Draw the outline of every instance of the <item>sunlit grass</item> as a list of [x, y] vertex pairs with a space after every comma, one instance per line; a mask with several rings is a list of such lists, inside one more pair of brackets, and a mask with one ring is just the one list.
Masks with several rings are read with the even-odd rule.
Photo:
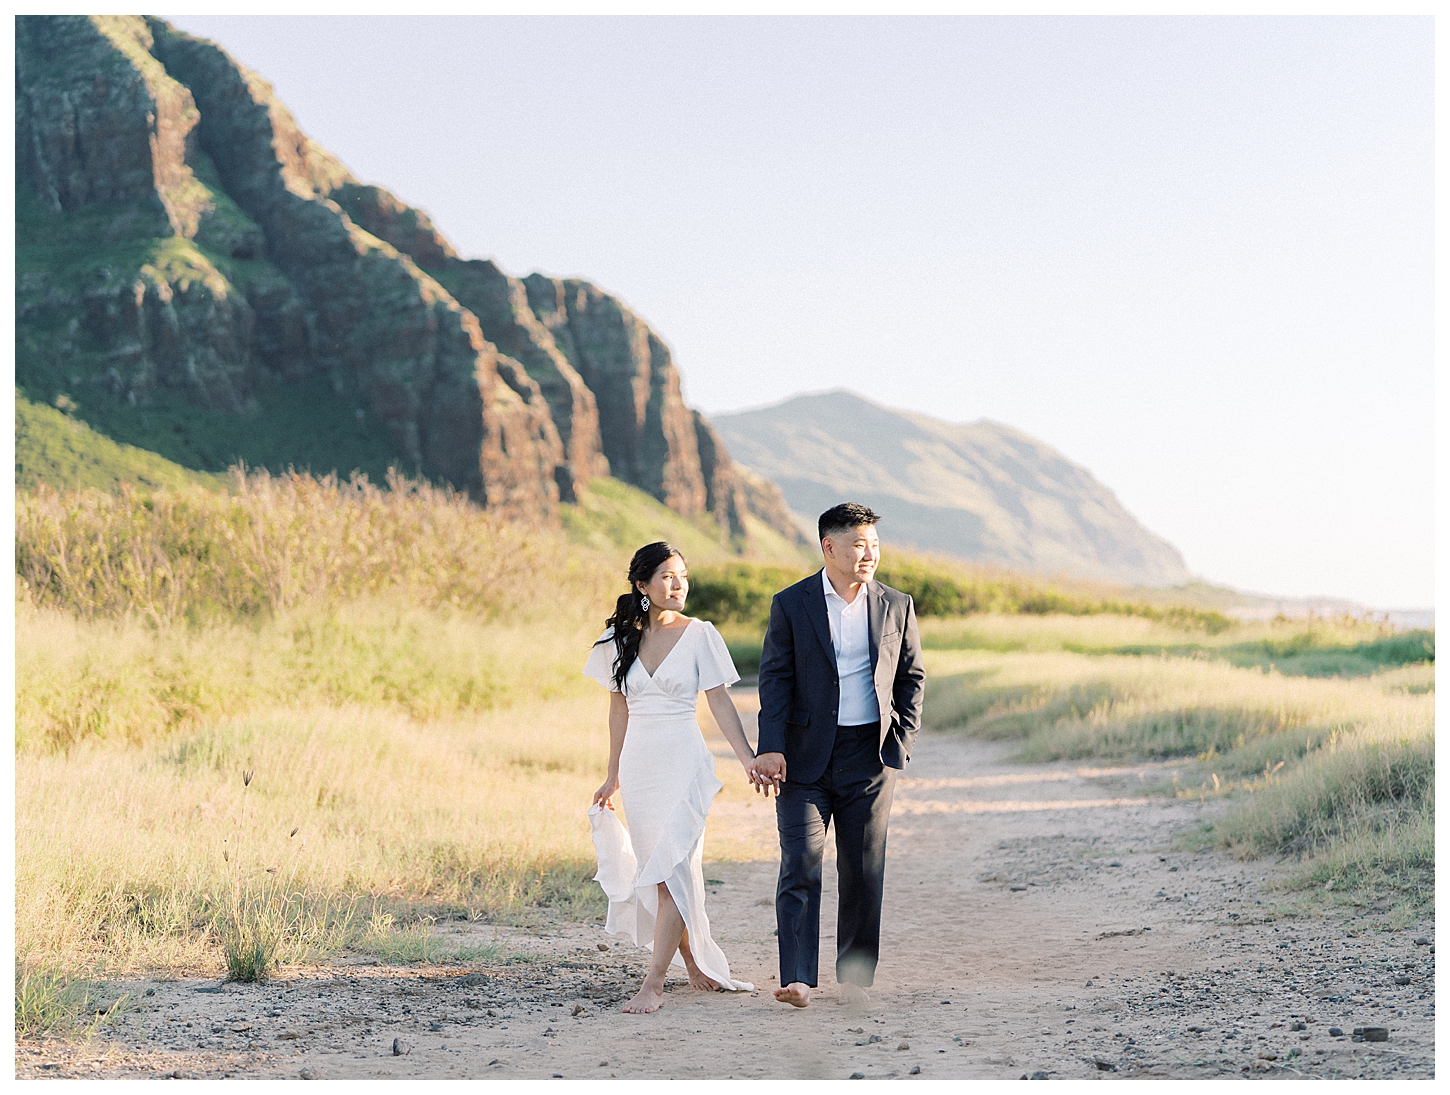
[[927, 724], [936, 729], [1020, 743], [1020, 761], [1090, 758], [1186, 760], [1203, 784], [1179, 793], [1230, 797], [1234, 807], [1215, 824], [1214, 841], [1243, 856], [1288, 855], [1304, 860], [1303, 884], [1337, 884], [1363, 894], [1397, 888], [1419, 904], [1433, 900], [1434, 724], [1433, 666], [1428, 662], [1345, 679], [1293, 676], [1204, 657], [1072, 653], [1062, 649], [1063, 633], [1115, 642], [1130, 628], [1147, 634], [1150, 621], [1036, 621], [1039, 631], [995, 619], [982, 629], [991, 640], [1012, 639], [1017, 648], [1005, 653], [984, 649], [928, 650]]

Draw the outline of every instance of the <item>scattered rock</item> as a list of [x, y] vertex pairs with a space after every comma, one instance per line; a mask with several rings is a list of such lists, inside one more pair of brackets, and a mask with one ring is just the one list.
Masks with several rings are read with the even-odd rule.
[[301, 1069], [299, 1075], [302, 1080], [319, 1080], [324, 1078], [324, 1073], [318, 1068], [309, 1066]]
[[1033, 1080], [1047, 1080], [1049, 1077], [1049, 1073], [1042, 1070], [1037, 1070], [1032, 1073], [1030, 1078]]
[[1397, 985], [1406, 985], [1410, 984], [1412, 980], [1411, 976], [1404, 974], [1399, 974], [1394, 979], [1394, 983]]
[[1116, 1064], [1100, 1057], [1093, 1058], [1095, 1067], [1100, 1071], [1111, 1071], [1116, 1072], [1117, 1068]]
[[1421, 946], [1429, 945], [1430, 941], [1428, 937], [1421, 936], [1414, 939], [1414, 945]]
[[912, 1067], [909, 1071], [909, 1075], [917, 1075], [921, 1073], [921, 1067], [918, 1065]]
[[1344, 1033], [1342, 1029], [1336, 1026], [1333, 1026], [1328, 1029], [1328, 1034], [1333, 1037], [1342, 1037]]
[[232, 1026], [230, 1029], [236, 1033], [244, 1033], [253, 1029], [253, 1025], [249, 1022], [244, 1022]]
[[1389, 1032], [1387, 1028], [1375, 1026], [1368, 1027], [1356, 1027], [1353, 1031], [1353, 1037], [1355, 1041], [1382, 1042], [1389, 1041]]
[[400, 1038], [395, 1038], [392, 1045], [392, 1056], [398, 1056], [405, 1055], [410, 1053], [412, 1048], [411, 1044], [405, 1042]]
[[1273, 1061], [1277, 1060], [1277, 1054], [1270, 1050], [1263, 1050], [1258, 1053], [1258, 1059], [1266, 1061]]
[[440, 1022], [435, 1022], [430, 1024], [429, 1029], [430, 1032], [438, 1032], [444, 1030], [444, 1024]]
[[1292, 1031], [1303, 1031], [1307, 1029], [1306, 1024], [1302, 1021], [1296, 1021], [1291, 1024], [1289, 1029]]
[[901, 1042], [897, 1047], [897, 1050], [908, 1050], [911, 1048], [909, 1044], [905, 1042]]
[[457, 982], [460, 986], [467, 987], [482, 985], [487, 983], [488, 979], [486, 975], [477, 972], [461, 976]]
[[855, 1072], [850, 1075], [849, 1079], [856, 1080], [863, 1079], [865, 1078], [864, 1073], [860, 1072]]
[[1022, 885], [1014, 885], [1009, 887], [1010, 891], [1015, 892], [1021, 892], [1026, 890], [1028, 886]]
[[1186, 1027], [1187, 1032], [1198, 1033], [1204, 1033], [1209, 1032], [1212, 1028], [1194, 1025]]
[[583, 1005], [576, 1003], [571, 1012], [571, 1015], [576, 1017], [586, 1013]]
[[599, 951], [603, 952], [607, 952], [610, 948], [608, 944], [604, 943], [599, 943], [595, 945]]

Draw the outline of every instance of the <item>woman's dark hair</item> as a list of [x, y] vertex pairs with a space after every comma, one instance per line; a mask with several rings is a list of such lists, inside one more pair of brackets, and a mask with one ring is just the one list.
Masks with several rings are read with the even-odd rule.
[[[681, 556], [680, 552], [669, 543], [661, 541], [646, 545], [637, 550], [631, 560], [628, 573], [631, 590], [617, 599], [614, 613], [606, 622], [606, 626], [612, 628], [616, 654], [613, 676], [616, 689], [623, 692], [625, 678], [637, 657], [647, 614], [642, 605], [642, 597], [636, 583], [648, 583], [660, 567], [672, 557]], [[602, 638], [596, 645], [608, 640]]]

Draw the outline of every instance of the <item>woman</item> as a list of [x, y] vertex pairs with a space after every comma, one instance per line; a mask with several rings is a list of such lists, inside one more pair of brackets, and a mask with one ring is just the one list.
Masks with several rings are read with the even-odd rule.
[[[625, 886], [605, 886], [611, 898], [607, 930], [652, 947], [651, 966], [639, 992], [622, 1007], [626, 1013], [649, 1013], [661, 1007], [666, 973], [678, 953], [693, 989], [753, 991], [752, 984], [732, 980], [725, 956], [710, 936], [704, 905], [702, 857], [705, 822], [710, 802], [723, 785], [714, 775], [714, 759], [696, 723], [697, 693], [704, 690], [711, 712], [754, 784], [754, 756], [726, 687], [740, 679], [721, 637], [710, 623], [682, 615], [690, 584], [685, 561], [673, 546], [661, 541], [638, 549], [629, 566], [630, 591], [620, 598], [583, 671], [610, 690], [608, 777], [593, 798], [601, 880], [625, 872]], [[614, 848], [599, 838], [599, 822], [613, 821], [598, 808], [613, 809], [612, 795], [622, 792], [630, 829]]]

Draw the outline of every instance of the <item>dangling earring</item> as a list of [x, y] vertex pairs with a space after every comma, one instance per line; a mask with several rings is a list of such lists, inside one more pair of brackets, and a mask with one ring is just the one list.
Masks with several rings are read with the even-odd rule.
[[642, 596], [641, 603], [641, 610], [647, 613], [651, 606], [651, 601], [647, 594]]

